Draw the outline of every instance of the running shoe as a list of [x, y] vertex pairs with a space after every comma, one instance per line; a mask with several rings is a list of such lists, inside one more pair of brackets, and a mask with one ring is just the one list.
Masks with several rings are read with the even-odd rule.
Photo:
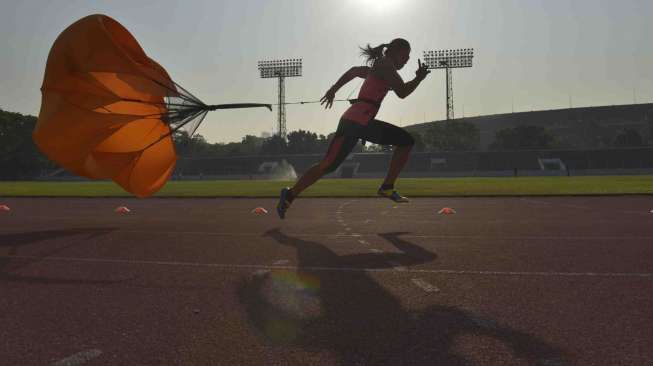
[[395, 202], [400, 203], [406, 203], [410, 202], [408, 198], [404, 197], [397, 193], [397, 191], [390, 189], [387, 190], [379, 189], [377, 193], [380, 196], [388, 198]]
[[285, 214], [291, 203], [288, 199], [290, 194], [290, 190], [287, 186], [281, 190], [280, 194], [280, 198], [277, 207], [277, 212], [280, 218], [283, 219], [285, 218]]

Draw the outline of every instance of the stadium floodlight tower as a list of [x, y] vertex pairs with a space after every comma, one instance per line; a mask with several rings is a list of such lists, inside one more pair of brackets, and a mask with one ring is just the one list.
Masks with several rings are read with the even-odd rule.
[[428, 51], [424, 51], [424, 61], [429, 69], [446, 69], [446, 86], [447, 120], [453, 119], [454, 115], [452, 77], [451, 69], [456, 68], [463, 68], [472, 67], [473, 52], [474, 52], [472, 48], [467, 48], [465, 49], [457, 49]]
[[285, 139], [286, 135], [285, 88], [285, 78], [302, 76], [302, 59], [282, 59], [284, 60], [261, 61], [258, 62], [258, 70], [259, 68], [261, 78], [278, 78], [278, 129], [280, 137]]

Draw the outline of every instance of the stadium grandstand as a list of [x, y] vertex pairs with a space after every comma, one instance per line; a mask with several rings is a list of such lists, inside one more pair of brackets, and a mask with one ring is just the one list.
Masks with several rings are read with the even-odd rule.
[[[494, 176], [581, 175], [626, 174], [653, 174], [653, 142], [651, 138], [653, 123], [653, 104], [636, 104], [631, 105], [579, 108], [491, 115], [458, 119], [472, 123], [480, 129], [481, 147], [476, 151], [463, 151], [413, 152], [403, 172], [402, 177]], [[280, 164], [290, 164], [298, 175], [322, 159], [323, 154], [256, 155], [212, 158], [179, 158], [172, 179], [179, 180], [210, 179], [275, 179], [278, 175], [272, 169]], [[497, 131], [522, 125], [543, 126], [565, 142], [572, 148], [546, 150], [493, 151], [488, 149]], [[355, 153], [350, 155], [336, 171], [328, 175], [327, 178], [362, 178], [383, 177], [387, 170], [392, 153]], [[599, 127], [612, 138], [625, 128], [636, 129], [645, 139], [644, 144], [649, 146], [621, 148], [602, 146], [589, 146], [578, 126], [583, 121]], [[44, 173], [40, 179], [79, 179], [60, 169], [53, 173]], [[405, 127], [412, 133], [425, 131], [435, 121]]]

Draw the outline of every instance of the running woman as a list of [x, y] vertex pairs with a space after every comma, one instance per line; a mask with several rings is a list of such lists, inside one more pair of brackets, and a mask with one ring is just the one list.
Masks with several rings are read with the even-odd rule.
[[399, 98], [404, 98], [411, 94], [430, 72], [419, 60], [415, 79], [405, 83], [397, 72], [408, 62], [411, 49], [409, 42], [398, 37], [387, 44], [383, 44], [373, 48], [368, 44], [366, 48], [361, 48], [361, 55], [366, 57], [368, 66], [353, 67], [343, 74], [321, 99], [321, 103], [327, 108], [331, 108], [336, 92], [347, 83], [357, 77], [365, 79], [358, 96], [341, 117], [334, 137], [323, 160], [307, 170], [291, 189], [287, 187], [281, 190], [277, 211], [281, 219], [285, 219], [285, 214], [293, 201], [303, 191], [325, 175], [336, 170], [356, 145], [359, 139], [381, 145], [393, 145], [395, 148], [388, 173], [383, 183], [378, 190], [378, 195], [388, 198], [396, 202], [408, 202], [407, 198], [400, 195], [394, 188], [394, 183], [408, 158], [415, 141], [410, 134], [400, 127], [375, 119], [376, 115], [387, 92], [392, 89]]

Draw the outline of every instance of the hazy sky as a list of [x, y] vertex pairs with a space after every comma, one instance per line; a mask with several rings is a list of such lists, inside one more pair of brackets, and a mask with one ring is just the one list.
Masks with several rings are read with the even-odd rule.
[[[303, 77], [286, 79], [286, 101], [317, 100], [351, 66], [363, 64], [357, 46], [385, 43], [396, 37], [406, 38], [412, 45], [411, 60], [400, 73], [405, 80], [413, 79], [417, 61], [423, 51], [451, 48], [475, 48], [473, 68], [453, 70], [455, 117], [498, 113], [511, 112], [513, 100], [515, 111], [568, 108], [570, 94], [574, 106], [622, 104], [653, 101], [653, 0], [325, 0], [141, 1], [66, 1], [0, 0], [0, 108], [37, 116], [40, 105], [40, 86], [49, 49], [59, 33], [78, 18], [95, 13], [103, 13], [119, 21], [134, 35], [148, 55], [166, 68], [174, 80], [208, 104], [239, 102], [277, 102], [275, 79], [260, 79], [257, 67], [258, 60], [286, 58], [303, 58]], [[425, 121], [445, 119], [445, 71], [435, 69], [412, 95], [403, 100], [389, 93], [377, 118], [402, 126]], [[276, 114], [262, 109], [211, 112], [198, 131], [211, 142], [239, 141], [245, 135], [276, 131]], [[287, 106], [287, 131], [305, 129], [324, 134], [333, 132], [347, 103], [338, 103], [329, 111], [316, 104]], [[342, 88], [336, 98], [345, 98], [361, 85], [358, 78]]]

